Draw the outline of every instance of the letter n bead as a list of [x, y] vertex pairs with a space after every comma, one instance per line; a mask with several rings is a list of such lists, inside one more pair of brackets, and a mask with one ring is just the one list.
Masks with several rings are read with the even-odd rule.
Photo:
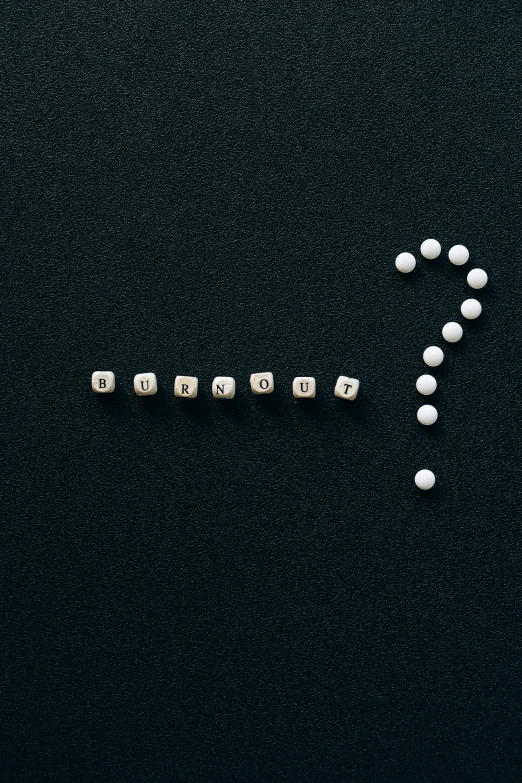
[[316, 383], [315, 378], [303, 376], [305, 377], [296, 377], [293, 382], [293, 394], [295, 398], [315, 398], [316, 394]]
[[212, 393], [215, 398], [224, 399], [232, 399], [235, 395], [236, 386], [234, 378], [230, 377], [219, 376], [214, 379], [212, 385]]
[[92, 375], [92, 391], [99, 393], [112, 393], [115, 389], [115, 376], [113, 372], [109, 371], [95, 371]]
[[342, 399], [350, 400], [354, 400], [357, 396], [360, 384], [359, 380], [344, 376], [339, 376], [334, 391], [335, 396]]
[[250, 383], [253, 394], [266, 394], [274, 392], [274, 378], [271, 372], [262, 373], [252, 374], [250, 377]]
[[137, 396], [144, 396], [155, 395], [157, 392], [157, 381], [155, 373], [141, 373], [134, 376], [134, 389]]
[[176, 376], [174, 386], [174, 396], [182, 398], [189, 399], [196, 398], [198, 391], [198, 378], [190, 376]]

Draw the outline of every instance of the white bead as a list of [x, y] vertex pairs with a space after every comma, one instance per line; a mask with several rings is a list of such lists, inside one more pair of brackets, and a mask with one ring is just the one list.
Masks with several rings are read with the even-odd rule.
[[294, 379], [293, 384], [293, 395], [297, 398], [314, 398], [316, 395], [316, 382], [314, 377], [300, 376]]
[[214, 378], [212, 385], [212, 393], [215, 398], [226, 399], [231, 399], [235, 396], [236, 386], [234, 378], [222, 376], [219, 376]]
[[192, 399], [196, 397], [198, 393], [198, 378], [191, 376], [176, 376], [174, 384], [174, 395], [181, 398]]
[[274, 378], [272, 372], [261, 373], [251, 374], [250, 379], [250, 383], [253, 394], [266, 394], [274, 392]]
[[475, 299], [471, 298], [464, 301], [461, 306], [461, 312], [464, 317], [471, 320], [476, 318], [480, 315], [482, 311], [482, 307], [479, 301]]
[[417, 416], [419, 422], [424, 425], [431, 425], [435, 423], [438, 417], [438, 413], [435, 407], [431, 405], [423, 405], [418, 409]]
[[334, 389], [334, 395], [339, 398], [349, 400], [354, 400], [357, 396], [360, 384], [359, 380], [345, 376], [339, 376]]
[[139, 396], [144, 396], [155, 395], [157, 392], [157, 381], [155, 373], [141, 373], [134, 376], [134, 387], [135, 393]]
[[421, 244], [420, 251], [422, 255], [426, 258], [431, 260], [436, 258], [440, 255], [441, 251], [441, 245], [437, 240], [433, 239], [427, 239]]
[[436, 379], [432, 376], [428, 374], [424, 374], [418, 378], [416, 383], [416, 387], [419, 392], [424, 395], [431, 395], [435, 391], [437, 387], [437, 383]]
[[423, 352], [423, 357], [424, 361], [428, 366], [435, 367], [441, 364], [444, 358], [443, 351], [438, 347], [434, 346], [430, 346]]
[[99, 393], [112, 393], [115, 389], [115, 376], [113, 372], [109, 371], [95, 371], [92, 375], [92, 391]]
[[469, 257], [469, 251], [465, 246], [461, 245], [454, 245], [449, 251], [448, 255], [450, 262], [456, 265], [463, 265], [468, 261]]
[[477, 268], [470, 271], [467, 276], [467, 281], [470, 287], [474, 289], [481, 289], [487, 284], [488, 280], [488, 276], [486, 272], [479, 268]]
[[415, 483], [418, 488], [424, 490], [428, 490], [432, 488], [435, 483], [435, 476], [433, 472], [426, 469], [424, 469], [417, 472], [415, 476]]
[[407, 252], [403, 252], [398, 255], [395, 261], [396, 268], [403, 273], [409, 273], [415, 268], [416, 264], [416, 259], [412, 254]]
[[458, 342], [462, 338], [463, 334], [463, 330], [461, 325], [456, 322], [449, 322], [442, 328], [442, 336], [447, 342], [454, 343]]

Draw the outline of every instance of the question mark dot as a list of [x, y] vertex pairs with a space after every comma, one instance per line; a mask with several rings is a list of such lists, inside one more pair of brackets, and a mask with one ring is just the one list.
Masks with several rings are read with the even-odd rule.
[[415, 268], [416, 264], [416, 259], [412, 254], [407, 252], [403, 252], [398, 255], [395, 261], [396, 268], [403, 273], [409, 273]]
[[415, 476], [415, 483], [418, 488], [424, 490], [428, 490], [432, 488], [435, 483], [435, 476], [433, 472], [426, 469], [424, 469], [417, 472]]
[[424, 362], [429, 366], [434, 367], [439, 366], [442, 362], [444, 358], [443, 351], [439, 347], [435, 346], [430, 346], [424, 350], [423, 356]]
[[465, 246], [461, 245], [454, 245], [449, 251], [448, 256], [451, 263], [458, 266], [465, 264], [469, 258], [469, 251]]
[[442, 328], [442, 335], [445, 340], [450, 343], [455, 343], [459, 341], [463, 335], [463, 330], [461, 325], [456, 322], [449, 322]]
[[435, 407], [431, 405], [422, 405], [418, 410], [417, 414], [417, 418], [420, 423], [424, 425], [429, 426], [435, 423], [438, 417], [438, 413]]
[[474, 289], [481, 289], [487, 284], [488, 280], [488, 276], [486, 272], [479, 268], [477, 268], [470, 271], [467, 276], [467, 281], [469, 286]]
[[427, 259], [432, 260], [436, 258], [440, 255], [441, 251], [441, 245], [437, 240], [433, 239], [427, 239], [421, 244], [420, 251], [423, 256]]
[[464, 301], [461, 306], [461, 312], [463, 316], [467, 319], [471, 320], [475, 319], [480, 315], [482, 311], [482, 307], [479, 301], [475, 299], [471, 298]]

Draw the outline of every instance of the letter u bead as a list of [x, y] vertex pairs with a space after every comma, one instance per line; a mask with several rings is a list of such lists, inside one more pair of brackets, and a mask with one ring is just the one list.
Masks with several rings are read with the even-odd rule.
[[293, 385], [293, 394], [295, 398], [315, 398], [316, 394], [316, 381], [314, 377], [301, 376], [294, 378]]
[[157, 381], [155, 373], [141, 373], [134, 376], [134, 389], [137, 396], [144, 396], [155, 395], [157, 392]]

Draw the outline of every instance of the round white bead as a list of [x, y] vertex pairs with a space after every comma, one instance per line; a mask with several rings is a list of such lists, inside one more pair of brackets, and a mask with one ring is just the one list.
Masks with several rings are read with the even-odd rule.
[[447, 342], [454, 343], [458, 342], [462, 338], [463, 334], [463, 330], [461, 325], [456, 322], [449, 322], [442, 328], [442, 336]]
[[417, 380], [416, 385], [418, 392], [424, 395], [431, 395], [435, 391], [437, 387], [437, 383], [436, 379], [432, 376], [428, 374], [425, 374], [420, 376]]
[[412, 254], [407, 252], [403, 252], [398, 255], [395, 261], [396, 268], [403, 273], [409, 273], [415, 268], [416, 264], [416, 259]]
[[424, 469], [417, 472], [415, 476], [415, 483], [418, 488], [424, 490], [428, 490], [432, 488], [435, 483], [435, 476], [433, 472], [426, 469]]
[[477, 268], [470, 271], [467, 276], [467, 281], [470, 287], [474, 289], [480, 289], [484, 287], [488, 281], [488, 276], [486, 272], [481, 269]]
[[430, 346], [424, 350], [423, 357], [424, 361], [428, 366], [435, 367], [441, 364], [443, 360], [444, 356], [443, 351], [439, 347], [435, 346]]
[[421, 245], [420, 250], [422, 255], [426, 258], [431, 260], [436, 258], [440, 255], [441, 251], [441, 245], [437, 240], [433, 239], [426, 239]]
[[461, 312], [463, 316], [467, 319], [476, 319], [480, 315], [482, 311], [482, 307], [479, 301], [475, 299], [471, 298], [464, 301], [461, 306]]
[[431, 425], [435, 423], [438, 417], [438, 413], [435, 407], [431, 405], [423, 405], [418, 409], [417, 416], [419, 422], [424, 425]]
[[463, 265], [468, 261], [469, 257], [469, 251], [465, 246], [461, 245], [454, 245], [449, 251], [448, 255], [450, 262], [456, 265]]

